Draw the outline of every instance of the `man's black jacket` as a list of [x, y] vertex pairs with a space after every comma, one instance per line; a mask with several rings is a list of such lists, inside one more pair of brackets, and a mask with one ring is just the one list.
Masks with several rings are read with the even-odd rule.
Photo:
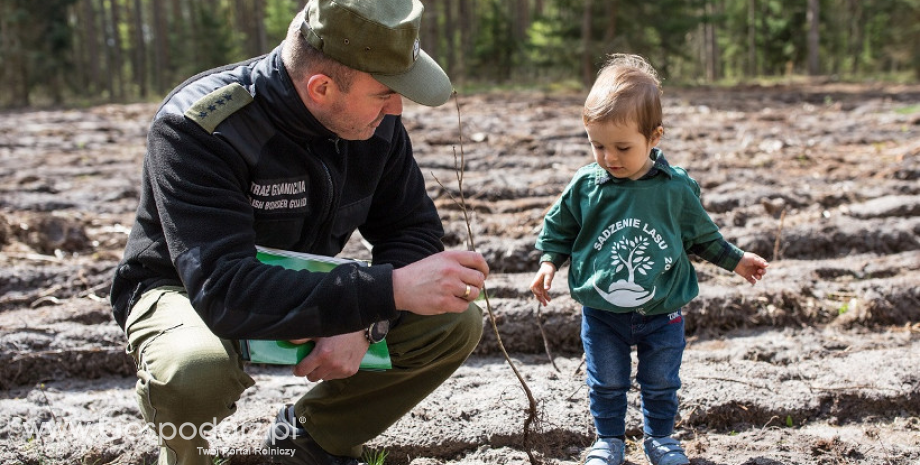
[[[343, 141], [319, 124], [302, 103], [281, 61], [280, 47], [264, 57], [200, 74], [177, 88], [164, 102], [150, 126], [138, 210], [123, 259], [116, 270], [111, 295], [115, 318], [123, 328], [129, 310], [143, 292], [156, 286], [184, 286], [194, 307], [215, 334], [221, 337], [284, 339], [326, 336], [359, 330], [378, 320], [396, 317], [391, 271], [442, 250], [443, 229], [412, 153], [410, 141], [399, 117], [387, 116], [368, 141]], [[373, 245], [373, 267], [341, 266], [327, 274], [295, 271], [262, 264], [256, 259], [255, 245], [327, 255], [338, 254], [356, 229]]]

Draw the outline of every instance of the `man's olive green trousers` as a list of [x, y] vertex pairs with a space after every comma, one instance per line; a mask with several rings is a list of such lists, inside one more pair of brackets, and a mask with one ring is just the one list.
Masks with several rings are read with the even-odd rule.
[[[208, 442], [201, 432], [220, 431], [218, 424], [236, 411], [236, 404], [244, 390], [255, 383], [245, 371], [237, 341], [219, 338], [212, 333], [192, 307], [184, 290], [177, 287], [162, 287], [146, 292], [133, 307], [126, 322], [127, 350], [137, 364], [136, 396], [143, 418], [158, 435], [160, 447], [159, 464], [213, 464]], [[346, 379], [318, 382], [295, 403], [295, 411], [303, 425], [316, 442], [331, 454], [360, 457], [365, 442], [379, 435], [438, 387], [464, 362], [479, 342], [483, 329], [482, 311], [473, 303], [465, 313], [427, 316], [405, 313], [386, 337], [394, 368], [383, 372], [361, 371]], [[281, 405], [264, 413], [265, 419], [273, 419]]]

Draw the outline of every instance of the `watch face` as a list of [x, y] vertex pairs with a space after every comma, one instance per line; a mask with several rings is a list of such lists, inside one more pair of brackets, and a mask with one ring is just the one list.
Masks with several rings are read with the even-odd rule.
[[388, 332], [390, 323], [389, 320], [382, 320], [375, 323], [369, 327], [366, 334], [367, 338], [371, 343], [375, 343], [379, 342], [385, 338]]

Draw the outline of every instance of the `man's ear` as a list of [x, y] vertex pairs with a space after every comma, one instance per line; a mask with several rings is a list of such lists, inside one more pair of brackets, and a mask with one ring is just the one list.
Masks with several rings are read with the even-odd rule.
[[338, 89], [334, 81], [329, 77], [323, 74], [316, 74], [307, 78], [307, 86], [306, 88], [308, 96], [315, 103], [322, 104], [328, 101]]

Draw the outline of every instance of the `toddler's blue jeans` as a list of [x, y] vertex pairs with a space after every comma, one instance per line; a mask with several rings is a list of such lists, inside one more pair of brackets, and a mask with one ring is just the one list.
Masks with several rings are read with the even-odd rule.
[[614, 313], [583, 306], [582, 339], [586, 355], [587, 383], [590, 389], [590, 409], [599, 437], [625, 436], [625, 422], [627, 407], [627, 393], [630, 388], [631, 362], [631, 347], [636, 346], [638, 362], [636, 379], [640, 387], [641, 402], [644, 421], [643, 430], [646, 436], [669, 436], [673, 433], [674, 421], [678, 411], [677, 390], [681, 387], [679, 371], [685, 346], [684, 325], [680, 310], [670, 314], [646, 316], [636, 313]]

